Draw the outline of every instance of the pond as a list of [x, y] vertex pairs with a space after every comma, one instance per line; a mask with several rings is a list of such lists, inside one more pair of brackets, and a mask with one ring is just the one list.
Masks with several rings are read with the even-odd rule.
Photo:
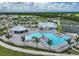
[[[79, 22], [71, 21], [70, 21], [64, 20], [66, 21], [61, 21], [62, 27], [64, 32], [68, 32], [75, 33], [79, 34]], [[70, 26], [71, 25], [73, 26]]]

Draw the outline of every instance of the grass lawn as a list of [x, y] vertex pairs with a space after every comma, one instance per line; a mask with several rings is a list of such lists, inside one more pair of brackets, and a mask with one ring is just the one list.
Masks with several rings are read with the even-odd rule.
[[75, 14], [75, 16], [79, 17], [79, 14]]
[[0, 31], [0, 35], [3, 35], [7, 33], [3, 31]]
[[79, 55], [79, 53], [78, 53], [71, 49], [65, 51], [62, 53], [69, 54]]
[[[32, 56], [32, 54], [24, 53], [11, 50], [0, 46], [0, 56]], [[33, 56], [34, 56], [34, 55], [33, 54]]]

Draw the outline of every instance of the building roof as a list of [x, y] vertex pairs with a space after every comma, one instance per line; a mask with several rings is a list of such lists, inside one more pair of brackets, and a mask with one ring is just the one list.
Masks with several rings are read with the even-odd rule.
[[26, 30], [26, 28], [22, 26], [17, 26], [9, 30], [16, 31], [22, 31]]
[[56, 28], [57, 26], [55, 23], [51, 22], [40, 22], [39, 24], [38, 22], [38, 27], [49, 28], [49, 27]]

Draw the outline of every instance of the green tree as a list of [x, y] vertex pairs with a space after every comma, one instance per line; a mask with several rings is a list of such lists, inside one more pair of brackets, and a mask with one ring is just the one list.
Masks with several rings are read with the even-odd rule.
[[58, 33], [61, 33], [62, 31], [62, 29], [60, 21], [58, 21], [57, 24], [57, 28], [56, 29]]
[[46, 41], [49, 46], [49, 50], [50, 50], [50, 46], [54, 44], [52, 42], [54, 41], [49, 39]]
[[76, 37], [76, 39], [77, 45], [79, 41], [79, 37]]

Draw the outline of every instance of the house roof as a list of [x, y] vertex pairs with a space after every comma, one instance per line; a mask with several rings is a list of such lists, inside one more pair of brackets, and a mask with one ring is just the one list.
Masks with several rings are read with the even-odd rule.
[[26, 30], [26, 28], [22, 26], [17, 26], [9, 30], [18, 31], [22, 31]]

